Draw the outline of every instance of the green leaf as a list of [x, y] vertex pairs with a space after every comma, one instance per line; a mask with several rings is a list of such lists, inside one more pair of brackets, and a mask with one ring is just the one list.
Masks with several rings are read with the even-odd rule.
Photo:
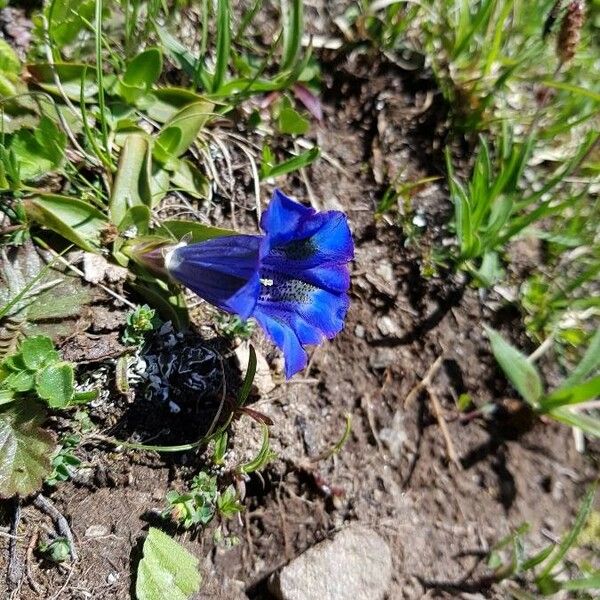
[[134, 103], [148, 92], [159, 77], [162, 70], [162, 54], [159, 48], [149, 48], [138, 55], [128, 63], [122, 81], [119, 86], [119, 93], [128, 103]]
[[[82, 318], [82, 307], [92, 299], [90, 289], [83, 284], [80, 277], [65, 274], [64, 269], [58, 267], [58, 259], [45, 264], [31, 242], [27, 242], [21, 246], [0, 254], [0, 338], [4, 341], [0, 350], [0, 358], [16, 352], [19, 343], [24, 335], [30, 336], [43, 334], [52, 337], [68, 335], [77, 329], [77, 321]], [[1, 319], [7, 315], [11, 319]]]
[[586, 522], [592, 508], [594, 498], [596, 491], [596, 485], [594, 484], [588, 489], [576, 518], [574, 525], [561, 541], [556, 551], [551, 557], [545, 565], [543, 570], [536, 579], [536, 584], [540, 585], [543, 581], [552, 575], [552, 571], [560, 562], [577, 539]]
[[210, 186], [210, 183], [203, 173], [191, 162], [187, 160], [181, 160], [177, 163], [177, 167], [173, 172], [171, 178], [171, 182], [174, 188], [181, 190], [196, 198], [200, 199], [207, 198]]
[[243, 510], [243, 506], [239, 500], [234, 486], [230, 485], [217, 497], [217, 510], [220, 516], [224, 518], [232, 518]]
[[81, 85], [82, 79], [84, 79], [83, 90], [84, 99], [86, 103], [94, 101], [94, 97], [98, 92], [98, 88], [94, 74], [96, 69], [89, 65], [73, 63], [55, 63], [52, 65], [45, 63], [27, 64], [27, 70], [31, 75], [34, 81], [44, 90], [58, 97], [62, 97], [61, 91], [55, 83], [54, 72], [60, 81], [62, 90], [67, 97], [71, 100], [79, 102], [81, 94]]
[[294, 108], [286, 107], [281, 110], [278, 117], [278, 128], [280, 133], [294, 135], [302, 135], [308, 132], [310, 125], [309, 121], [298, 113]]
[[224, 462], [224, 457], [227, 450], [228, 440], [228, 435], [227, 431], [221, 431], [214, 439], [213, 462], [216, 465], [222, 465]]
[[0, 406], [13, 402], [15, 398], [14, 394], [15, 393], [10, 390], [4, 389], [0, 389]]
[[190, 242], [195, 243], [218, 237], [236, 235], [236, 231], [205, 225], [196, 221], [178, 220], [166, 220], [162, 222], [161, 226], [152, 231], [154, 234], [168, 238], [180, 240], [186, 235], [190, 235]]
[[542, 400], [541, 405], [544, 410], [554, 408], [561, 406], [578, 404], [595, 398], [600, 396], [600, 375], [585, 382], [569, 386], [563, 386], [551, 393]]
[[261, 425], [263, 437], [261, 446], [255, 457], [247, 463], [239, 466], [238, 468], [241, 473], [246, 474], [259, 470], [266, 466], [270, 460], [272, 460], [275, 456], [274, 452], [270, 449], [269, 432], [267, 425], [261, 422]]
[[165, 123], [175, 115], [180, 110], [188, 105], [200, 102], [208, 102], [205, 98], [186, 88], [170, 87], [166, 87], [156, 89], [137, 101], [138, 108], [143, 109], [150, 118], [160, 123]]
[[577, 412], [568, 407], [558, 407], [547, 411], [548, 415], [561, 422], [572, 427], [577, 427], [588, 434], [600, 438], [600, 419]]
[[74, 372], [73, 365], [67, 362], [64, 362], [53, 365], [49, 365], [37, 374], [36, 379], [36, 391], [39, 397], [47, 401], [48, 405], [52, 408], [63, 408], [67, 406], [73, 398], [74, 392]]
[[261, 167], [260, 179], [274, 178], [308, 166], [318, 158], [320, 154], [320, 150], [318, 147], [314, 147], [300, 154], [278, 164], [271, 164], [264, 161]]
[[55, 0], [49, 3], [50, 8], [47, 11], [49, 23], [49, 30], [51, 39], [60, 47], [67, 45], [74, 41], [79, 34], [89, 23], [93, 16], [95, 3], [94, 0]]
[[198, 559], [170, 537], [159, 530], [151, 527], [143, 547], [143, 557], [138, 566], [136, 585], [136, 592], [137, 600], [186, 600], [200, 589], [201, 577], [198, 571]]
[[39, 427], [46, 417], [43, 409], [36, 403], [30, 400], [22, 399], [17, 403], [13, 403], [0, 410], [0, 498], [9, 498], [15, 495], [27, 496], [39, 490], [44, 480], [51, 471], [51, 457], [55, 449], [55, 444], [52, 435]]
[[156, 24], [155, 29], [159, 36], [165, 50], [182, 70], [189, 76], [192, 77], [195, 75], [197, 67], [197, 59], [183, 44], [169, 33], [168, 30]]
[[21, 63], [16, 53], [7, 41], [0, 38], [0, 73], [6, 76], [10, 79], [15, 79], [21, 74]]
[[32, 371], [36, 371], [49, 363], [59, 361], [59, 354], [54, 348], [54, 344], [50, 338], [46, 336], [34, 336], [27, 338], [21, 342], [19, 349], [23, 359], [26, 368]]
[[304, 20], [303, 15], [303, 0], [291, 0], [291, 8], [287, 1], [283, 4], [284, 10], [283, 19], [283, 34], [284, 38], [283, 45], [283, 56], [282, 71], [291, 68], [298, 59], [301, 50], [301, 46]]
[[217, 0], [217, 29], [216, 52], [215, 71], [212, 80], [212, 92], [217, 92], [223, 83], [227, 70], [229, 59], [231, 46], [230, 15], [230, 0]]
[[568, 386], [581, 382], [586, 377], [600, 367], [600, 328], [598, 328], [595, 333], [582, 359], [571, 374], [563, 383], [561, 387]]
[[148, 233], [148, 229], [151, 218], [151, 211], [147, 206], [141, 205], [136, 205], [129, 208], [119, 225], [119, 231], [127, 231], [131, 228], [135, 228], [136, 235], [143, 235]]
[[155, 140], [154, 155], [158, 161], [165, 163], [173, 157], [178, 157], [188, 150], [195, 141], [200, 131], [211, 115], [215, 104], [205, 101], [200, 101], [186, 106], [177, 112], [163, 127]]
[[535, 408], [539, 408], [539, 402], [543, 394], [543, 385], [538, 371], [535, 366], [528, 361], [527, 357], [503, 339], [501, 335], [491, 328], [485, 327], [486, 332], [490, 340], [492, 351], [497, 361], [507, 377], [520, 394], [529, 404]]
[[59, 169], [63, 163], [66, 144], [66, 136], [54, 123], [49, 117], [42, 117], [37, 128], [33, 131], [26, 129], [19, 130], [14, 136], [11, 143], [11, 149], [14, 153], [19, 164], [19, 175], [24, 180], [35, 179], [52, 171]]
[[237, 401], [238, 407], [242, 407], [246, 402], [250, 394], [255, 375], [257, 366], [257, 359], [256, 352], [253, 345], [249, 344], [249, 352], [248, 363], [243, 383], [239, 391]]
[[77, 245], [81, 248], [90, 252], [98, 252], [102, 232], [108, 226], [108, 221], [105, 215], [89, 203], [75, 198], [51, 194], [40, 194], [24, 202], [25, 211], [30, 219], [51, 230]]
[[23, 393], [32, 390], [34, 386], [34, 374], [27, 371], [22, 371], [11, 373], [3, 380], [3, 386], [14, 392]]
[[151, 163], [150, 142], [147, 136], [135, 133], [126, 136], [119, 160], [118, 168], [110, 198], [109, 207], [111, 221], [122, 231], [130, 225], [123, 222], [126, 215], [130, 208], [137, 206], [144, 206], [151, 207], [152, 203], [151, 178]]

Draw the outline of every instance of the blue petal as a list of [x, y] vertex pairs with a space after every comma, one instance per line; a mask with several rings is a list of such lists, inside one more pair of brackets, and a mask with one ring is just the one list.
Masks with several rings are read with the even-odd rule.
[[326, 290], [318, 289], [312, 293], [312, 301], [309, 303], [296, 305], [295, 310], [305, 321], [322, 332], [324, 336], [330, 339], [332, 338], [343, 329], [345, 317], [349, 307], [349, 297], [345, 294], [336, 294]]
[[254, 316], [273, 342], [283, 351], [285, 362], [285, 370], [286, 378], [290, 378], [296, 373], [306, 367], [308, 360], [307, 354], [293, 329], [280, 317], [268, 313], [257, 307]]
[[202, 242], [179, 247], [173, 251], [166, 265], [170, 274], [181, 283], [212, 304], [227, 311], [239, 314], [241, 318], [247, 318], [252, 314], [260, 291], [259, 256], [261, 236], [236, 235], [216, 238]]
[[315, 213], [314, 209], [304, 206], [288, 197], [279, 190], [276, 189], [270, 202], [266, 210], [262, 215], [260, 224], [262, 229], [268, 234], [274, 244], [284, 243], [291, 240], [296, 239], [299, 228], [307, 218], [313, 216]]
[[263, 250], [263, 262], [272, 268], [285, 272], [293, 268], [296, 273], [303, 269], [308, 269], [328, 263], [346, 263], [353, 258], [354, 251], [352, 237], [345, 215], [338, 211], [330, 211], [308, 217], [296, 228], [293, 239], [288, 239], [284, 242], [279, 241], [268, 231], [265, 246]]

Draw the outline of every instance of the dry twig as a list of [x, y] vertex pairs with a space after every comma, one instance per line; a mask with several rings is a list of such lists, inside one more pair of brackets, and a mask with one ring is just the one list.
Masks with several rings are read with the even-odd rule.
[[54, 505], [51, 501], [41, 494], [38, 494], [33, 501], [34, 506], [44, 513], [48, 515], [53, 521], [59, 534], [68, 540], [73, 561], [77, 561], [78, 557], [75, 546], [74, 536], [66, 519], [58, 509]]
[[408, 407], [417, 397], [420, 392], [430, 384], [437, 373], [441, 365], [444, 358], [443, 352], [434, 362], [428, 370], [423, 379], [412, 388], [406, 397], [404, 403], [404, 408]]

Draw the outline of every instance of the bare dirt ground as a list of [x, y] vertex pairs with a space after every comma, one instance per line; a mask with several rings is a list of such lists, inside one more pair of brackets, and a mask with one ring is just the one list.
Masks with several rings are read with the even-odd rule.
[[[587, 456], [576, 453], [569, 428], [533, 420], [517, 402], [497, 370], [481, 327], [489, 322], [525, 345], [527, 340], [519, 334], [519, 315], [496, 296], [483, 296], [449, 274], [421, 275], [434, 243], [440, 243], [450, 207], [443, 179], [413, 196], [413, 209], [426, 221], [419, 236], [408, 244], [402, 228], [392, 219], [374, 220], [374, 208], [384, 189], [383, 176], [405, 168], [408, 180], [443, 174], [441, 152], [445, 143], [445, 109], [433, 82], [426, 74], [407, 73], [391, 63], [373, 63], [373, 57], [322, 54], [324, 122], [312, 130], [326, 157], [307, 172], [312, 192], [323, 208], [347, 211], [356, 241], [351, 307], [345, 331], [335, 340], [314, 351], [306, 373], [254, 400], [253, 407], [272, 418], [273, 449], [280, 455], [261, 475], [250, 478], [242, 520], [227, 523], [227, 532], [238, 544], [215, 543], [213, 526], [195, 536], [178, 533], [178, 539], [200, 558], [205, 582], [200, 598], [270, 598], [265, 581], [276, 569], [349, 522], [357, 521], [378, 531], [392, 548], [394, 576], [388, 599], [459, 598], [478, 592], [485, 598], [503, 597], [502, 589], [488, 581], [482, 559], [491, 545], [526, 520], [532, 525], [531, 544], [539, 548], [570, 525], [586, 486], [597, 474], [597, 448], [589, 448]], [[180, 486], [202, 465], [202, 457], [191, 453], [162, 457], [148, 453], [118, 451], [93, 439], [85, 446], [86, 478], [60, 485], [50, 497], [73, 526], [80, 561], [63, 570], [41, 563], [31, 551], [31, 539], [50, 524], [31, 505], [24, 508], [17, 549], [27, 571], [17, 598], [124, 600], [130, 597], [145, 531], [158, 517], [166, 490]], [[111, 398], [109, 410], [90, 412], [104, 431], [118, 431], [129, 407], [125, 399]], [[258, 444], [257, 429], [246, 419], [235, 423], [232, 447], [238, 458]], [[462, 419], [454, 404], [461, 393], [468, 393], [476, 405], [495, 403], [494, 416]], [[352, 434], [339, 456], [318, 463], [310, 460], [339, 439], [347, 412], [352, 416]], [[278, 184], [289, 194], [308, 201], [306, 182], [297, 176]], [[119, 318], [96, 330], [97, 339], [116, 340]], [[410, 394], [436, 363], [438, 368], [428, 389]], [[8, 539], [0, 536], [0, 569], [5, 573]], [[259, 348], [272, 363], [277, 354], [256, 334]], [[447, 424], [449, 443], [438, 423], [436, 405]], [[106, 301], [103, 310], [121, 315], [124, 310]], [[6, 506], [1, 521], [8, 522], [11, 507]], [[0, 597], [9, 597], [2, 581]], [[142, 393], [134, 403], [145, 403]]]

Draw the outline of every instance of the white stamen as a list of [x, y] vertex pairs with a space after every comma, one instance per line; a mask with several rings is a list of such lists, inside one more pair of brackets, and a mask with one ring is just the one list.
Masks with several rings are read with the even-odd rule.
[[188, 245], [186, 241], [181, 241], [164, 254], [164, 264], [166, 269], [169, 270], [171, 261], [174, 253], [178, 248]]
[[260, 280], [261, 284], [265, 286], [266, 287], [270, 287], [274, 285], [274, 281], [272, 279], [266, 278], [261, 278]]

